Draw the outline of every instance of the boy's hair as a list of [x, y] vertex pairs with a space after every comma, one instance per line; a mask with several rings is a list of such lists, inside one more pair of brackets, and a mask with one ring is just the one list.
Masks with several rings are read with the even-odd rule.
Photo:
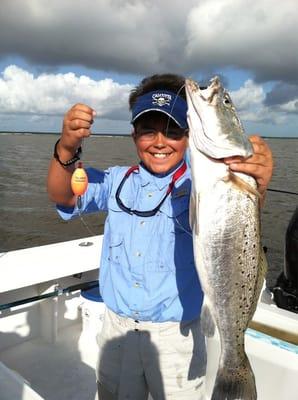
[[185, 78], [180, 75], [171, 74], [156, 74], [145, 78], [141, 81], [139, 85], [134, 88], [130, 93], [129, 100], [129, 109], [131, 110], [137, 99], [139, 97], [149, 92], [156, 90], [168, 90], [178, 94], [179, 91], [179, 96], [186, 100], [186, 96], [184, 86], [185, 82]]

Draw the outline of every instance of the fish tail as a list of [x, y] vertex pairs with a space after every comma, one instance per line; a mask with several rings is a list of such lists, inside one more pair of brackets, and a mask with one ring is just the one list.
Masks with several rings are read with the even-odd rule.
[[257, 395], [254, 375], [247, 357], [246, 356], [243, 362], [238, 368], [232, 369], [224, 366], [218, 369], [211, 400], [257, 400]]

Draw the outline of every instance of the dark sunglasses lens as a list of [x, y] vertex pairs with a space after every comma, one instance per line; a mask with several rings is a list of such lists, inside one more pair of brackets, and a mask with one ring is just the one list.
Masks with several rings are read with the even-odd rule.
[[178, 140], [185, 136], [187, 133], [187, 131], [185, 130], [179, 129], [181, 130], [174, 129], [176, 130], [170, 129], [166, 132], [165, 133], [165, 137], [166, 135], [169, 139]]

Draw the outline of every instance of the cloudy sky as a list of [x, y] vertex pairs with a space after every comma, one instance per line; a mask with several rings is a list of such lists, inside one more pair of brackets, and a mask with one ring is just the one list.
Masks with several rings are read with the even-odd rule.
[[247, 131], [267, 136], [298, 136], [298, 23], [297, 0], [193, 0], [175, 1], [166, 0], [1, 0], [0, 25], [0, 130], [60, 131], [63, 115], [71, 105], [80, 102], [88, 104], [98, 112], [93, 131], [105, 133], [130, 133], [127, 99], [129, 91], [146, 75], [161, 72], [177, 72], [203, 82], [216, 74], [221, 76], [237, 107]]

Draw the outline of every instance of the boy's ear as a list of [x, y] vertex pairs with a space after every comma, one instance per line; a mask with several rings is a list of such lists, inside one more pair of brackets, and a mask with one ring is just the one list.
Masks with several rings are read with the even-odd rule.
[[131, 135], [134, 141], [136, 141], [136, 134], [135, 129], [133, 126], [131, 133]]

